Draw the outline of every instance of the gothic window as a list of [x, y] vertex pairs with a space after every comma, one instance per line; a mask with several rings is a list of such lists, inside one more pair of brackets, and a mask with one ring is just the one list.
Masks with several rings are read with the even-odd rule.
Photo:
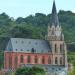
[[52, 30], [52, 35], [54, 35], [54, 27]]
[[17, 68], [18, 60], [17, 54], [15, 57], [15, 70]]
[[64, 48], [63, 47], [62, 43], [60, 46], [60, 52], [62, 53]]
[[45, 57], [43, 55], [42, 60], [42, 64], [45, 64]]
[[51, 64], [51, 57], [49, 55], [48, 60], [48, 64]]
[[23, 55], [21, 55], [20, 60], [21, 64], [22, 63], [24, 62], [24, 58]]
[[63, 40], [62, 35], [62, 33], [60, 38], [61, 42]]
[[55, 43], [55, 52], [57, 52], [57, 45]]
[[34, 60], [36, 64], [37, 62], [38, 64], [38, 57], [36, 55]]
[[58, 60], [56, 56], [55, 60], [55, 64], [58, 64]]
[[9, 69], [12, 69], [12, 54], [11, 56], [12, 53], [10, 51], [9, 56]]
[[60, 64], [63, 64], [63, 59], [64, 58], [60, 57]]
[[28, 55], [27, 62], [30, 63], [30, 55]]

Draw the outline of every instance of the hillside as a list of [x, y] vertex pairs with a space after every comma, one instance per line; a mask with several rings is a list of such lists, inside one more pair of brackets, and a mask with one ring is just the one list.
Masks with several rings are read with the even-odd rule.
[[[50, 22], [50, 18], [51, 14], [46, 15], [42, 13], [37, 13], [34, 15], [29, 15], [28, 17], [24, 18], [20, 17], [15, 20], [14, 19], [9, 17], [6, 13], [2, 13], [1, 15], [0, 13], [0, 49], [4, 49], [4, 47], [7, 42], [6, 42], [10, 37], [14, 37], [27, 38], [43, 39], [46, 39], [44, 38], [47, 33], [47, 27]], [[72, 43], [70, 42], [75, 42], [75, 13], [73, 13], [70, 11], [66, 11], [60, 10], [58, 14], [60, 23], [61, 27], [62, 25], [62, 30], [65, 35], [65, 38], [66, 42]]]
[[73, 70], [70, 69], [70, 71], [68, 75], [75, 75], [75, 52], [68, 52], [68, 57], [67, 55], [68, 59], [68, 63], [71, 64], [72, 64], [73, 68]]

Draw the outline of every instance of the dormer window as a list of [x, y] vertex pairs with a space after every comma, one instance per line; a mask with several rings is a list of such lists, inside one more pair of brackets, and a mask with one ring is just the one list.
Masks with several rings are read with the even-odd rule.
[[23, 49], [20, 50], [23, 51]]
[[22, 45], [24, 42], [25, 41], [22, 41]]
[[36, 42], [35, 44], [37, 45], [39, 43]]
[[28, 49], [27, 51], [29, 51]]
[[31, 51], [33, 53], [35, 53], [35, 49], [33, 47]]
[[16, 50], [17, 52], [17, 49]]
[[31, 44], [31, 41], [29, 41], [29, 44]]
[[54, 68], [51, 69], [54, 70]]
[[15, 42], [18, 43], [18, 41]]
[[58, 69], [61, 70], [61, 68]]

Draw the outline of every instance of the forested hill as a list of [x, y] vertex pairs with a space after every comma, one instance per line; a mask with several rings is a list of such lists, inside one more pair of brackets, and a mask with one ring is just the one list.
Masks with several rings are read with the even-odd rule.
[[[50, 18], [51, 14], [46, 15], [42, 13], [37, 13], [34, 15], [29, 15], [28, 17], [24, 18], [20, 17], [15, 20], [14, 19], [9, 17], [6, 13], [2, 13], [1, 15], [0, 13], [0, 40], [1, 44], [0, 45], [3, 47], [2, 41], [3, 37], [6, 38], [14, 37], [25, 38], [31, 38], [40, 39], [44, 39], [44, 38], [47, 33], [47, 28], [49, 22], [50, 24]], [[65, 11], [61, 10], [61, 12], [60, 10], [58, 14], [59, 18], [60, 24], [62, 27], [63, 33], [65, 34], [65, 38], [66, 42], [75, 42], [75, 13], [73, 13], [70, 11]], [[5, 41], [3, 41], [4, 43], [5, 45]]]

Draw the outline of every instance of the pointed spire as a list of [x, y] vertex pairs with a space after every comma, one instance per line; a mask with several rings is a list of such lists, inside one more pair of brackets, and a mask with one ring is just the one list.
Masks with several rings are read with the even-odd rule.
[[53, 13], [57, 13], [56, 9], [55, 0], [53, 2], [52, 14]]
[[53, 0], [53, 4], [52, 13], [51, 21], [51, 25], [55, 25], [55, 26], [59, 25], [59, 22], [57, 12], [55, 2], [55, 0]]

